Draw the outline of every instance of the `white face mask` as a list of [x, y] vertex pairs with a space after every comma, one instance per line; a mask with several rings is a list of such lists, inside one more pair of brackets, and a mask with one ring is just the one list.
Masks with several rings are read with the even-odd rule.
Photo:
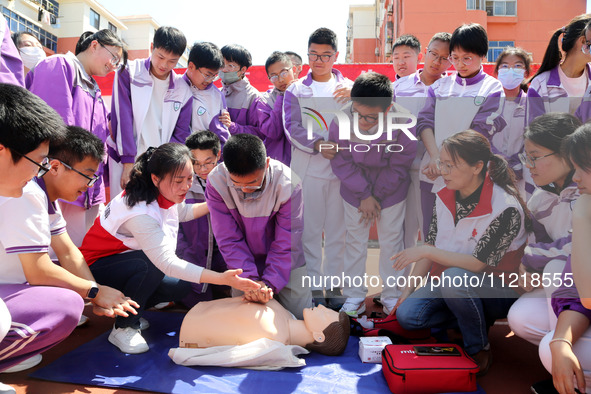
[[36, 47], [23, 47], [19, 49], [20, 55], [24, 66], [29, 69], [33, 69], [40, 61], [46, 58], [46, 54], [43, 49], [35, 46]]
[[501, 83], [504, 88], [508, 90], [512, 90], [519, 86], [522, 82], [524, 78], [525, 73], [525, 69], [509, 68], [505, 69], [498, 69], [498, 79]]

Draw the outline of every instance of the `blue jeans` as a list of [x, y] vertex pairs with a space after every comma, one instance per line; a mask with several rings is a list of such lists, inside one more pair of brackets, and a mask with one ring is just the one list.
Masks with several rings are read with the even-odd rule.
[[402, 327], [409, 330], [415, 330], [427, 328], [443, 328], [458, 327], [463, 335], [464, 347], [467, 353], [472, 355], [480, 351], [488, 345], [488, 328], [497, 319], [506, 317], [511, 306], [519, 296], [512, 288], [501, 286], [501, 281], [494, 277], [491, 284], [491, 277], [487, 273], [481, 284], [478, 280], [483, 277], [484, 273], [475, 273], [461, 268], [453, 267], [445, 270], [443, 274], [450, 279], [451, 283], [445, 280], [441, 286], [434, 286], [438, 282], [432, 279], [401, 303], [396, 312], [398, 320]]
[[139, 328], [139, 319], [142, 315], [144, 310], [164, 301], [180, 301], [191, 289], [190, 283], [174, 278], [168, 277], [152, 263], [142, 250], [125, 253], [117, 254], [101, 258], [91, 265], [90, 269], [95, 279], [98, 283], [118, 289], [140, 305], [137, 316], [129, 313], [129, 317], [117, 316], [115, 323], [116, 328], [123, 328], [128, 327]]

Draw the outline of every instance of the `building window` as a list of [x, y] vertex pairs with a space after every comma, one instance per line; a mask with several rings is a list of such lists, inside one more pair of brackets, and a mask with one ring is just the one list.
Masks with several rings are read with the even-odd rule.
[[515, 46], [515, 45], [514, 41], [490, 41], [489, 44], [489, 48], [487, 56], [487, 61], [490, 62], [496, 62], [497, 59], [500, 54], [504, 49], [506, 47], [511, 47]]
[[100, 16], [97, 12], [92, 9], [90, 9], [90, 24], [95, 28], [98, 30], [100, 30]]
[[108, 29], [114, 33], [116, 34], [117, 32], [117, 27], [110, 22], [108, 24]]
[[488, 16], [516, 16], [516, 0], [509, 1], [501, 0], [486, 0], [486, 10]]
[[467, 4], [466, 9], [469, 10], [483, 10], [485, 9], [484, 2], [486, 0], [467, 0]]
[[25, 31], [33, 33], [39, 40], [42, 45], [56, 52], [57, 50], [57, 36], [56, 36], [41, 28], [37, 25], [6, 7], [2, 7], [2, 13], [8, 23], [11, 32]]

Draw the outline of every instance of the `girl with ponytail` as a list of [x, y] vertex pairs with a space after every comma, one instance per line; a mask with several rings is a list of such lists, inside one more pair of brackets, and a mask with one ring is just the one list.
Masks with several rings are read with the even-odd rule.
[[139, 305], [138, 314], [127, 317], [118, 317], [108, 340], [125, 353], [142, 353], [149, 349], [139, 330], [149, 327], [147, 321], [141, 318], [144, 310], [164, 301], [178, 301], [184, 298], [191, 289], [189, 282], [228, 285], [245, 292], [260, 287], [256, 282], [238, 276], [242, 269], [230, 270], [220, 273], [209, 270], [183, 260], [176, 256], [176, 246], [179, 221], [189, 221], [208, 213], [206, 203], [185, 204], [184, 200], [193, 180], [192, 156], [186, 146], [174, 143], [168, 143], [156, 148], [150, 148], [137, 158], [125, 190], [109, 203], [88, 232], [80, 249], [96, 280], [120, 290], [124, 289]]
[[530, 227], [529, 213], [515, 186], [514, 175], [504, 158], [491, 152], [490, 142], [481, 134], [471, 129], [456, 134], [444, 140], [437, 165], [446, 186], [437, 193], [431, 225], [424, 245], [407, 249], [393, 256], [394, 268], [399, 270], [415, 262], [410, 278], [428, 276], [429, 283], [417, 289], [417, 284], [410, 281], [395, 309], [398, 320], [405, 329], [442, 328], [458, 327], [463, 335], [465, 349], [478, 363], [481, 375], [486, 373], [492, 361], [487, 331], [496, 318], [504, 318], [518, 294], [514, 289], [504, 284], [502, 278], [507, 278], [517, 270], [526, 240], [526, 229]]
[[[574, 18], [565, 26], [555, 31], [550, 40], [541, 65], [537, 72], [530, 80], [531, 84], [527, 94], [528, 99], [527, 108], [527, 124], [542, 114], [552, 112], [566, 112], [571, 114], [575, 113], [588, 86], [591, 78], [591, 69], [587, 63], [591, 62], [591, 58], [585, 36], [585, 27], [591, 20], [591, 14], [583, 14]], [[565, 54], [564, 59], [561, 53]]]
[[[26, 76], [26, 87], [44, 100], [61, 115], [66, 125], [82, 127], [95, 135], [105, 142], [109, 133], [108, 121], [109, 111], [105, 105], [97, 83], [93, 76], [104, 76], [120, 67], [127, 59], [127, 52], [122, 41], [111, 31], [106, 29], [95, 32], [84, 32], [76, 45], [75, 55], [70, 52], [64, 55], [59, 54], [48, 57], [39, 62]], [[103, 180], [104, 164], [101, 163], [97, 172], [100, 179], [74, 202], [60, 202], [63, 215], [67, 222], [67, 229], [75, 245], [79, 247], [85, 234], [98, 214], [100, 205], [106, 202], [105, 187]]]
[[[573, 207], [580, 194], [576, 184], [573, 180], [574, 169], [564, 149], [565, 143], [581, 124], [577, 118], [567, 113], [548, 113], [537, 118], [525, 129], [524, 153], [519, 156], [537, 187], [528, 202], [534, 223], [534, 232], [526, 249], [519, 270], [519, 285], [526, 292], [513, 305], [508, 315], [508, 320], [512, 330], [517, 335], [536, 345], [556, 326], [557, 319], [551, 307], [551, 299], [553, 292], [562, 284], [558, 281], [572, 250]], [[539, 282], [534, 278], [547, 278]]]

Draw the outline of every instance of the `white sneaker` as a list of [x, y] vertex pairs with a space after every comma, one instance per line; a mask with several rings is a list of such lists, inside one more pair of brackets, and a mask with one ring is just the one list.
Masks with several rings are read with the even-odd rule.
[[139, 329], [142, 331], [143, 331], [149, 328], [150, 327], [150, 323], [145, 319], [146, 318], [140, 317], [139, 321], [140, 325]]
[[365, 298], [347, 298], [347, 299], [340, 310], [341, 312], [345, 312], [348, 315], [352, 317], [357, 317], [366, 310], [365, 302]]
[[123, 328], [116, 328], [114, 327], [108, 338], [109, 342], [119, 348], [122, 352], [130, 354], [137, 354], [147, 352], [150, 348], [142, 336], [140, 330], [129, 327]]
[[383, 306], [383, 312], [385, 315], [389, 315], [398, 302], [398, 298], [390, 298], [388, 299], [381, 299], [381, 302]]
[[77, 327], [80, 327], [86, 324], [89, 320], [89, 318], [87, 316], [83, 315], [81, 315], [80, 319], [77, 325]]
[[12, 387], [8, 385], [4, 384], [0, 382], [0, 394], [16, 394], [16, 390]]
[[174, 304], [175, 303], [171, 301], [169, 302], [162, 302], [157, 304], [152, 308], [159, 310], [166, 309], [164, 308], [172, 307]]
[[31, 368], [39, 364], [42, 360], [42, 356], [41, 354], [37, 354], [37, 355], [31, 357], [9, 368], [2, 371], [2, 373], [14, 373], [26, 370]]

